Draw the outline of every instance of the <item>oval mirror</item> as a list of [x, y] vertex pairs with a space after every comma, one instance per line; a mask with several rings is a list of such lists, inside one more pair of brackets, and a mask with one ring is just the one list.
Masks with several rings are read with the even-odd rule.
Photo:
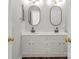
[[39, 23], [40, 19], [40, 9], [38, 7], [34, 6], [33, 6], [29, 8], [29, 14], [28, 15], [29, 19], [29, 23], [32, 25], [37, 25]]
[[56, 26], [61, 24], [62, 20], [62, 11], [60, 7], [54, 6], [51, 10], [51, 21], [52, 25]]

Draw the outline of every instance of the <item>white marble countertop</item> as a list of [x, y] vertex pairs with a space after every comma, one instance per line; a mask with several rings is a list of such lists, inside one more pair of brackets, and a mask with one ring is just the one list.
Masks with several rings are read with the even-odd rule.
[[22, 35], [68, 35], [68, 33], [62, 32], [54, 33], [56, 32], [37, 32], [33, 33], [29, 32], [22, 32]]

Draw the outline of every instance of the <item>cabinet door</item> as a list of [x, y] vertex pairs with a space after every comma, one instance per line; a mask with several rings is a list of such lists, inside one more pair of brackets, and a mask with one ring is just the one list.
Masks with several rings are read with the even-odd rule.
[[[20, 35], [21, 31], [20, 33], [21, 27], [21, 20], [20, 20], [22, 15], [21, 10], [22, 12], [21, 5], [22, 7], [21, 2], [21, 0], [9, 0], [9, 16], [8, 14], [9, 18], [9, 21], [8, 19], [9, 23], [8, 25], [9, 27], [8, 26], [9, 31], [8, 29], [9, 34], [9, 38], [10, 38], [11, 42], [9, 42], [9, 48], [8, 46], [9, 54], [9, 59], [19, 59], [21, 55], [20, 51], [21, 53], [20, 48], [20, 42], [21, 36], [20, 38], [21, 34]], [[15, 40], [11, 40], [13, 38]]]
[[8, 42], [9, 40], [8, 45], [8, 59], [13, 59], [12, 56], [12, 48], [13, 44], [9, 39], [13, 38], [12, 37], [12, 23], [11, 14], [12, 10], [11, 12], [12, 4], [12, 0], [9, 0], [9, 8], [8, 21]]

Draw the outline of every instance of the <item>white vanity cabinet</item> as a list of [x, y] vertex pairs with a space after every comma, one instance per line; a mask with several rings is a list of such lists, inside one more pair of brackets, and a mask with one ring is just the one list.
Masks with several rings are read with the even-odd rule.
[[67, 45], [64, 39], [66, 36], [67, 35], [23, 35], [22, 38], [22, 44], [21, 42], [22, 46], [22, 56], [25, 57], [67, 57]]

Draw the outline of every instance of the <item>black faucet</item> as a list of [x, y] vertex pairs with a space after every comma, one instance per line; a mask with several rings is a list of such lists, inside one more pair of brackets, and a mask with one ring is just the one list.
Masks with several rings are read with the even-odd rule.
[[55, 32], [55, 33], [59, 32], [58, 27], [56, 27]]
[[35, 31], [34, 27], [32, 27], [31, 32], [34, 33]]

